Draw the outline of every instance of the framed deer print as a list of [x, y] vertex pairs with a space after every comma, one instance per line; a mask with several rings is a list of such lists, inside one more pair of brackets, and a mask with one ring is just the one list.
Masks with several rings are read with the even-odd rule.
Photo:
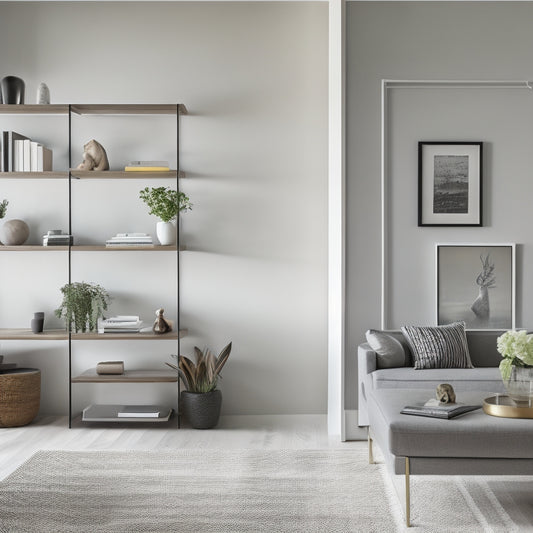
[[515, 329], [515, 293], [516, 289], [515, 262], [515, 243], [505, 244], [436, 244], [437, 324], [446, 324], [457, 321], [465, 321], [467, 329]]

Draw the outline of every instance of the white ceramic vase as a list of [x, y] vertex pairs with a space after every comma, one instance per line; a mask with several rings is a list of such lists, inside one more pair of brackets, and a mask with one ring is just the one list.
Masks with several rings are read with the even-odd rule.
[[171, 245], [175, 244], [176, 240], [176, 229], [175, 225], [171, 222], [167, 222], [159, 221], [156, 227], [156, 234], [160, 244], [164, 246]]

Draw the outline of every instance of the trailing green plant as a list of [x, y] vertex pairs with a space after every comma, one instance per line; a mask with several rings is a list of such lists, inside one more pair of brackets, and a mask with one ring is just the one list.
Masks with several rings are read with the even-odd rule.
[[168, 187], [158, 187], [152, 188], [146, 187], [139, 192], [140, 198], [147, 204], [150, 209], [149, 213], [154, 215], [164, 222], [169, 222], [177, 218], [179, 212], [192, 209], [192, 205], [190, 202], [189, 197], [182, 192], [174, 190]]
[[1, 202], [0, 203], [0, 219], [4, 218], [6, 214], [7, 210], [7, 207], [9, 203], [7, 199], [5, 199]]
[[104, 317], [104, 311], [107, 309], [110, 298], [106, 290], [98, 284], [93, 284], [82, 282], [76, 282], [74, 283], [66, 284], [60, 289], [63, 295], [63, 300], [59, 308], [55, 310], [56, 317], [65, 319], [68, 331], [83, 332], [96, 330], [98, 318]]
[[171, 355], [176, 359], [177, 365], [170, 363], [165, 363], [169, 366], [177, 370], [188, 391], [192, 392], [203, 393], [211, 392], [216, 389], [217, 384], [220, 372], [228, 359], [232, 348], [231, 341], [220, 353], [217, 358], [208, 348], [202, 351], [197, 347], [194, 347], [196, 362], [194, 362], [186, 356], [179, 355]]

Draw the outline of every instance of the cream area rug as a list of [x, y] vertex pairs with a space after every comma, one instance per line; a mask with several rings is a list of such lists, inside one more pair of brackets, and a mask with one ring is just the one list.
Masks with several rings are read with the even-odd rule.
[[29, 532], [36, 533], [156, 532], [173, 533], [233, 532], [304, 533], [384, 532], [396, 530], [395, 520], [390, 511], [383, 480], [375, 466], [368, 464], [366, 446], [341, 450], [179, 450], [159, 452], [95, 452], [40, 451], [0, 484], [0, 532], [7, 533]]
[[389, 477], [383, 464], [369, 465], [365, 442], [343, 449], [319, 450], [184, 450], [139, 452], [92, 451], [88, 452], [40, 451], [0, 483], [0, 533], [99, 533], [175, 533], [382, 533], [395, 532], [430, 533], [512, 533], [533, 532], [533, 477], [480, 477], [412, 476], [412, 528], [404, 527], [403, 511], [395, 487], [403, 500], [403, 476]]

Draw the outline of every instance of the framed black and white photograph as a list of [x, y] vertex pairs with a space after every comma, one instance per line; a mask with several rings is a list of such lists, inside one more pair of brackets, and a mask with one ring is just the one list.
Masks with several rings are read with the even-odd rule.
[[436, 244], [437, 324], [442, 325], [457, 321], [465, 321], [467, 329], [515, 329], [515, 243], [505, 244]]
[[419, 177], [418, 192], [418, 226], [482, 226], [482, 160], [483, 142], [418, 142], [418, 173]]

